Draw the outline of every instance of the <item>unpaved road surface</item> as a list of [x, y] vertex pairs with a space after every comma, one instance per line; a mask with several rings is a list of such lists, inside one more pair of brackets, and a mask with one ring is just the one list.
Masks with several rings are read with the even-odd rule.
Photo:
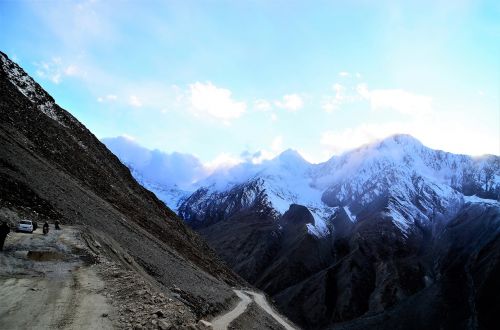
[[226, 330], [234, 320], [247, 311], [247, 307], [252, 301], [252, 296], [254, 301], [262, 310], [268, 314], [278, 322], [283, 327], [288, 330], [297, 330], [289, 324], [284, 318], [274, 311], [267, 301], [264, 295], [256, 292], [245, 290], [247, 291], [235, 290], [234, 291], [241, 300], [236, 306], [235, 308], [228, 312], [215, 318], [211, 322], [214, 330]]
[[32, 234], [16, 233], [11, 233], [6, 241], [3, 252], [0, 253], [0, 329], [111, 329], [113, 326], [108, 316], [113, 313], [113, 308], [102, 294], [104, 283], [98, 276], [91, 265], [85, 252], [85, 246], [76, 229], [67, 227], [60, 231], [51, 230], [48, 235], [44, 236], [39, 229]]
[[[66, 226], [60, 231], [51, 230], [48, 235], [43, 235], [39, 229], [33, 234], [13, 233], [7, 238], [3, 252], [0, 252], [0, 329], [111, 329], [115, 328], [170, 329], [196, 329], [195, 315], [181, 302], [178, 294], [160, 292], [137, 273], [90, 251], [88, 244], [96, 237], [83, 239], [79, 227]], [[233, 290], [240, 299], [236, 307], [212, 320], [212, 326], [214, 330], [233, 328], [244, 329], [295, 329], [268, 304], [264, 296], [253, 291]], [[257, 314], [250, 313], [250, 303]]]
[[248, 295], [239, 290], [234, 290], [237, 296], [241, 299], [235, 308], [228, 312], [224, 314], [217, 317], [211, 322], [214, 330], [226, 330], [229, 324], [243, 313], [245, 312], [248, 306], [252, 300]]
[[254, 300], [259, 306], [261, 308], [270, 315], [287, 330], [295, 330], [295, 328], [289, 325], [287, 321], [281, 316], [273, 310], [273, 309], [268, 303], [264, 295], [255, 292], [249, 291], [244, 291], [252, 296], [253, 296]]

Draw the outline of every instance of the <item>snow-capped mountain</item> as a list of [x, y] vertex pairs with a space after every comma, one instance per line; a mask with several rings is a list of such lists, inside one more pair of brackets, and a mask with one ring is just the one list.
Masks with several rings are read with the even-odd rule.
[[306, 161], [296, 152], [292, 150], [287, 150], [274, 159], [265, 162], [261, 164], [241, 164], [222, 173], [217, 172], [198, 184], [203, 186], [182, 202], [179, 211], [179, 215], [194, 226], [206, 226], [205, 220], [212, 222], [226, 218], [241, 210], [257, 206], [271, 213], [276, 220], [287, 211], [291, 204], [299, 204], [308, 207], [314, 217], [315, 223], [309, 225], [309, 229], [317, 235], [323, 235], [329, 232], [324, 221], [329, 218], [334, 210], [321, 201], [322, 191], [312, 186], [312, 170], [314, 166]]
[[176, 184], [162, 184], [155, 180], [152, 181], [144, 176], [142, 172], [136, 170], [134, 166], [130, 164], [124, 163], [124, 165], [128, 167], [136, 181], [144, 187], [155, 194], [155, 195], [175, 212], [179, 211], [178, 210], [179, 204], [191, 194], [191, 192], [182, 189]]
[[144, 186], [153, 192], [193, 227], [203, 227], [228, 218], [237, 212], [254, 207], [260, 207], [277, 219], [285, 213], [291, 204], [305, 205], [313, 215], [314, 223], [307, 226], [310, 233], [320, 237], [330, 234], [333, 227], [331, 219], [341, 207], [353, 223], [364, 214], [372, 214], [374, 204], [384, 208], [376, 211], [384, 214], [406, 235], [418, 226], [429, 227], [438, 220], [452, 217], [465, 202], [465, 195], [492, 200], [500, 200], [500, 161], [498, 156], [470, 157], [427, 148], [414, 138], [407, 135], [395, 135], [334, 157], [324, 163], [312, 164], [303, 159], [296, 151], [288, 150], [273, 159], [258, 164], [243, 163], [228, 169], [221, 169], [207, 177], [202, 164], [194, 157], [178, 153], [166, 154], [156, 150], [150, 151], [125, 138], [106, 139], [102, 140], [129, 168], [136, 179]]
[[309, 164], [296, 151], [288, 150], [275, 158], [258, 164], [245, 162], [229, 168], [220, 169], [208, 176], [206, 171], [199, 175], [200, 163], [187, 155], [170, 155], [155, 151], [130, 149], [126, 144], [104, 142], [128, 166], [135, 178], [177, 212], [193, 228], [199, 232], [225, 262], [243, 278], [268, 293], [289, 317], [306, 328], [324, 328], [341, 322], [349, 329], [379, 328], [384, 329], [401, 328], [401, 324], [415, 324], [415, 328], [444, 328], [451, 323], [460, 328], [470, 328], [469, 324], [496, 324], [490, 312], [492, 289], [500, 274], [500, 157], [492, 155], [474, 157], [430, 149], [409, 135], [395, 135], [334, 157], [321, 164]]
[[291, 204], [305, 205], [313, 215], [315, 222], [307, 226], [310, 232], [318, 236], [328, 235], [332, 229], [331, 218], [341, 206], [353, 222], [364, 214], [373, 214], [375, 204], [383, 207], [383, 211], [404, 234], [418, 226], [429, 226], [440, 219], [450, 219], [464, 204], [464, 196], [474, 196], [494, 200], [500, 199], [500, 158], [496, 156], [473, 157], [453, 154], [428, 148], [409, 135], [395, 135], [381, 141], [366, 145], [321, 164], [310, 164], [294, 151], [287, 150], [276, 158], [257, 165], [244, 163], [222, 173], [216, 173], [198, 184], [202, 187], [181, 203], [178, 214], [195, 227], [202, 227], [229, 217], [236, 212], [258, 205], [269, 210], [277, 218], [285, 213]]
[[[478, 313], [466, 306], [460, 306], [454, 295], [459, 292], [461, 302], [481, 299], [461, 287], [480, 288], [476, 283], [457, 282], [455, 278], [496, 278], [495, 268], [478, 266], [471, 270], [469, 264], [491, 264], [499, 252], [500, 222], [500, 156], [469, 157], [427, 148], [411, 136], [397, 135], [358, 148], [319, 164], [309, 164], [294, 151], [287, 151], [276, 158], [259, 164], [241, 164], [200, 181], [201, 187], [181, 203], [178, 214], [194, 227], [237, 273], [272, 296], [291, 318], [308, 328], [360, 318], [353, 328], [370, 328], [375, 321], [385, 324], [388, 315], [397, 323], [422, 314], [429, 315], [422, 324], [441, 322], [440, 315], [445, 313], [459, 319], [465, 316], [454, 311], [461, 308], [472, 312], [466, 318], [477, 318]], [[409, 299], [419, 299], [420, 306], [454, 306], [436, 310], [423, 307], [415, 313]], [[444, 303], [439, 299], [455, 299], [453, 303]], [[399, 306], [394, 315], [390, 309]], [[371, 318], [375, 314], [383, 316]]]

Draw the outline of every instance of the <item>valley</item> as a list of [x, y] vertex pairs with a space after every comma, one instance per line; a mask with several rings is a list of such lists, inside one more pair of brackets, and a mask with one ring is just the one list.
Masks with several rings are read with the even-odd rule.
[[[422, 306], [437, 304], [442, 310], [425, 311], [426, 317], [415, 323], [422, 327], [453, 323], [459, 327], [474, 322], [486, 327], [494, 317], [487, 302], [491, 297], [476, 292], [473, 297], [456, 283], [449, 267], [465, 273], [468, 266], [474, 269], [468, 276], [475, 279], [472, 287], [488, 286], [498, 274], [498, 263], [494, 262], [485, 268], [480, 265], [496, 258], [498, 253], [500, 210], [500, 160], [498, 156], [469, 157], [428, 148], [409, 135], [397, 135], [358, 148], [319, 164], [310, 164], [294, 151], [286, 151], [274, 159], [257, 164], [239, 164], [221, 173], [215, 173], [196, 184], [196, 190], [169, 197], [165, 200], [176, 205], [179, 215], [194, 229], [198, 231], [235, 272], [270, 295], [291, 319], [306, 328], [344, 327], [353, 328], [372, 326], [389, 315], [401, 324], [406, 324], [420, 312], [408, 310], [408, 300], [423, 299]], [[477, 301], [484, 310], [461, 304], [467, 300]], [[140, 183], [142, 178], [139, 171], [129, 164]], [[450, 319], [440, 320], [440, 312], [450, 314]], [[448, 257], [456, 261], [451, 267], [446, 261]], [[162, 192], [175, 190], [174, 186], [163, 188]], [[458, 315], [453, 309], [468, 311]], [[151, 176], [147, 184], [154, 189]], [[477, 253], [486, 259], [475, 260]], [[448, 295], [463, 297], [456, 301]], [[455, 228], [462, 228], [463, 233], [457, 233]]]

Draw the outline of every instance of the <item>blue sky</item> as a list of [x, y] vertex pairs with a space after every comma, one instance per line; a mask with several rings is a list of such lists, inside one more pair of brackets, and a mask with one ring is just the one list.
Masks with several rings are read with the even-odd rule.
[[16, 61], [46, 89], [60, 105], [78, 118], [99, 138], [125, 136], [150, 149], [193, 154], [209, 166], [234, 163], [252, 155], [254, 163], [269, 158], [288, 148], [296, 149], [308, 160], [318, 162], [361, 144], [396, 133], [410, 133], [430, 147], [466, 154], [500, 153], [500, 3], [495, 1], [150, 1], [0, 1], [0, 49]]

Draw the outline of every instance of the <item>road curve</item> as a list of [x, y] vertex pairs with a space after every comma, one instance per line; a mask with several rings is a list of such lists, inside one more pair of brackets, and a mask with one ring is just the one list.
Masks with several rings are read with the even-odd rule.
[[233, 290], [241, 300], [234, 309], [225, 314], [219, 316], [212, 320], [211, 323], [214, 330], [227, 330], [230, 323], [233, 321], [246, 311], [248, 305], [252, 302], [252, 298], [250, 298], [247, 294], [251, 295], [256, 304], [272, 317], [287, 330], [297, 330], [289, 324], [286, 320], [273, 310], [271, 306], [268, 304], [266, 299], [264, 295], [251, 291]]
[[248, 305], [251, 303], [252, 299], [242, 291], [238, 290], [233, 290], [241, 300], [234, 309], [225, 314], [221, 315], [211, 321], [214, 330], [226, 330], [229, 324], [243, 313], [246, 311]]
[[259, 293], [254, 292], [250, 291], [244, 291], [247, 293], [253, 296], [255, 302], [266, 312], [271, 316], [286, 329], [289, 330], [296, 330], [296, 329], [288, 324], [288, 322], [272, 309], [272, 307], [268, 304], [266, 299], [265, 296]]

